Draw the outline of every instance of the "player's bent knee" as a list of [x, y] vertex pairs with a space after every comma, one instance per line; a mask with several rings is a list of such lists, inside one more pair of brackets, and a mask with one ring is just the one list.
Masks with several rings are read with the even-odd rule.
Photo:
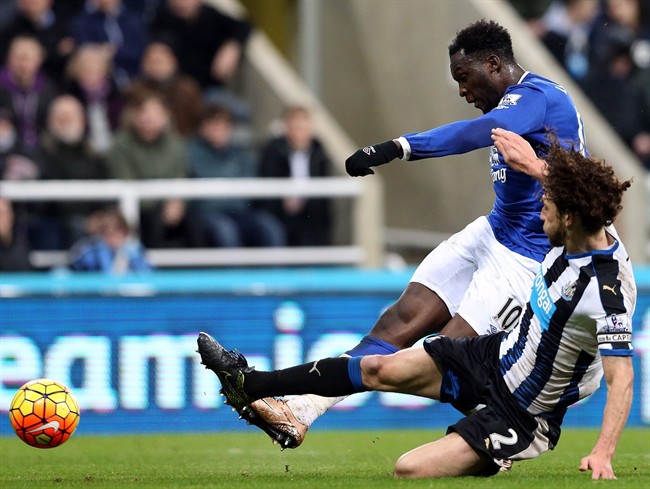
[[418, 324], [418, 311], [414, 308], [407, 304], [400, 304], [399, 302], [387, 308], [370, 332], [370, 335], [383, 340], [393, 345], [399, 349], [409, 348], [415, 341], [421, 337], [420, 328], [414, 326]]
[[428, 473], [424, 473], [422, 464], [417, 462], [416, 458], [411, 456], [408, 453], [403, 455], [396, 461], [394, 469], [394, 478], [413, 478], [436, 477], [428, 471]]
[[386, 368], [388, 357], [383, 355], [370, 355], [364, 357], [361, 365], [363, 382], [366, 387], [372, 390], [377, 390], [382, 387], [390, 384], [390, 377], [389, 368]]
[[370, 335], [386, 341], [400, 349], [410, 347], [419, 339], [432, 333], [437, 332], [451, 319], [446, 305], [435, 292], [420, 284], [410, 283], [400, 298], [384, 312], [371, 331]]

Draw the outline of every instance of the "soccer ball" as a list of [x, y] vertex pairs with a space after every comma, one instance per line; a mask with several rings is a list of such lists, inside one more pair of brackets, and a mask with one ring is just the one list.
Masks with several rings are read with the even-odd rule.
[[12, 426], [19, 438], [29, 445], [38, 448], [54, 448], [64, 443], [74, 433], [79, 421], [80, 411], [76, 400], [69, 389], [61, 383], [48, 379], [38, 379], [26, 383], [18, 389], [10, 404], [9, 415]]

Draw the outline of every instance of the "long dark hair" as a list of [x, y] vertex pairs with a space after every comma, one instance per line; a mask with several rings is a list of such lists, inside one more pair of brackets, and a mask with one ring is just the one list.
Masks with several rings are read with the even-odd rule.
[[622, 208], [622, 195], [631, 185], [631, 180], [621, 181], [614, 172], [613, 168], [603, 160], [591, 157], [586, 157], [574, 148], [568, 148], [560, 143], [554, 136], [549, 136], [550, 145], [546, 154], [545, 159], [548, 165], [547, 172], [543, 184], [546, 196], [554, 202], [561, 214], [567, 212], [578, 215], [586, 232], [595, 233], [603, 226], [613, 223]]

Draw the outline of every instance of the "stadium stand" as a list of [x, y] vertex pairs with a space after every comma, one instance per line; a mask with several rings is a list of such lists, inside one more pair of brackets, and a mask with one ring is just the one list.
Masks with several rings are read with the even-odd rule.
[[[339, 177], [322, 177], [299, 183], [291, 179], [201, 179], [154, 180], [125, 182], [116, 180], [94, 181], [44, 181], [0, 182], [0, 194], [15, 202], [82, 201], [94, 201], [117, 202], [132, 226], [138, 226], [140, 200], [151, 200], [167, 198], [216, 198], [222, 199], [245, 197], [265, 198], [285, 196], [311, 196], [353, 199], [358, 202], [363, 192], [362, 181]], [[366, 262], [368, 255], [358, 243], [351, 245], [338, 245], [323, 247], [242, 248], [228, 249], [169, 249], [149, 250], [149, 257], [153, 265], [163, 267], [172, 267], [278, 265], [335, 264], [359, 265]], [[47, 268], [67, 265], [67, 251], [33, 251], [30, 258], [36, 268]]]
[[[355, 181], [355, 191], [346, 190], [336, 214], [337, 245], [323, 249], [323, 253], [314, 253], [315, 249], [291, 249], [255, 254], [256, 249], [229, 250], [207, 249], [199, 253], [199, 249], [151, 250], [162, 266], [218, 266], [250, 263], [275, 265], [287, 259], [289, 263], [320, 263], [344, 263], [370, 265], [384, 264], [386, 243], [395, 249], [432, 247], [446, 235], [445, 230], [465, 220], [462, 210], [442, 192], [433, 205], [444, 203], [426, 224], [428, 230], [416, 229], [408, 219], [403, 223], [390, 222], [384, 230], [384, 200], [381, 174], [372, 178]], [[240, 73], [234, 76], [232, 85], [238, 96], [244, 94], [248, 105], [255, 108], [250, 128], [259, 137], [267, 128], [273, 116], [281, 112], [282, 107], [294, 104], [306, 105], [313, 113], [319, 136], [337, 168], [336, 174], [342, 174], [343, 161], [357, 147], [335, 118], [347, 117], [346, 126], [367, 127], [367, 114], [353, 107], [344, 107], [350, 114], [344, 114], [326, 95], [317, 99], [260, 29], [253, 29], [245, 44]], [[526, 25], [505, 1], [495, 0], [491, 2], [471, 1], [472, 13], [492, 18], [508, 25], [517, 44], [525, 44], [530, 48], [518, 54], [527, 68], [546, 73], [568, 86], [573, 94], [579, 92], [567, 75], [557, 74], [559, 66], [526, 29]], [[631, 154], [587, 101], [579, 94], [578, 101], [589, 124], [588, 137], [593, 151], [614, 162], [625, 177], [638, 173], [639, 168]], [[626, 237], [631, 255], [638, 261], [647, 261], [650, 254], [650, 218], [638, 218], [647, 215], [650, 176], [646, 185], [637, 185], [630, 194], [620, 228]], [[44, 201], [44, 195], [53, 200], [88, 200], [93, 187], [79, 182], [69, 182], [62, 186], [56, 181], [46, 182], [53, 187], [31, 187], [45, 182], [2, 181], [0, 191], [15, 202]], [[95, 182], [106, 186], [94, 194], [92, 200], [117, 201], [132, 223], [136, 223], [140, 199], [152, 196], [135, 185], [144, 184], [148, 189], [167, 184], [165, 180], [124, 184], [113, 181]], [[432, 214], [430, 197], [416, 197], [416, 186], [412, 202], [395, 202], [395, 193], [385, 195], [393, 213], [407, 214], [403, 209], [408, 205], [410, 215]], [[361, 14], [372, 9], [361, 2], [352, 1], [348, 4], [327, 7], [336, 14], [323, 17], [323, 29], [339, 14], [351, 11]], [[398, 125], [405, 115], [397, 114], [382, 97], [378, 97], [369, 114], [389, 114], [393, 120], [382, 129], [391, 134], [390, 124]], [[178, 182], [158, 193], [166, 197], [175, 192], [180, 197], [194, 196], [200, 182]], [[215, 6], [232, 17], [243, 18], [245, 14], [240, 3], [234, 0], [211, 0], [203, 3]], [[456, 168], [438, 168], [418, 179], [431, 185], [449, 180]], [[33, 258], [41, 267], [60, 262], [61, 250], [33, 253]], [[383, 84], [384, 91], [390, 81], [370, 63], [366, 75]], [[338, 198], [337, 191], [310, 190], [306, 187], [294, 191], [301, 195], [316, 195]], [[420, 5], [416, 8], [447, 14], [447, 6]], [[391, 188], [401, 188], [412, 183], [400, 176], [391, 180]], [[396, 4], [374, 13], [388, 18], [398, 11]], [[261, 184], [276, 197], [285, 195], [267, 180]], [[200, 196], [214, 198], [224, 196], [217, 185], [214, 194], [207, 190]], [[456, 220], [445, 223], [445, 212], [460, 214]], [[355, 200], [354, 212], [349, 214], [344, 199]], [[345, 22], [352, 24], [364, 15], [347, 15]], [[250, 195], [248, 190], [242, 190], [242, 195], [259, 197], [265, 195], [265, 189]], [[336, 58], [344, 72], [346, 59]], [[356, 25], [359, 35], [363, 37], [364, 25]], [[350, 179], [332, 180], [332, 187]], [[57, 7], [65, 2], [53, 2], [54, 12], [58, 12]], [[449, 15], [452, 30], [456, 12]], [[191, 186], [191, 191], [180, 190], [184, 184]], [[233, 190], [239, 187], [229, 182], [227, 188]], [[428, 106], [423, 105], [421, 112], [430, 113]], [[356, 95], [352, 88], [345, 100]], [[454, 192], [453, 187], [447, 184], [446, 192]], [[278, 189], [291, 187], [280, 183]], [[467, 192], [479, 198], [470, 188]], [[116, 190], [123, 185], [124, 192]]]

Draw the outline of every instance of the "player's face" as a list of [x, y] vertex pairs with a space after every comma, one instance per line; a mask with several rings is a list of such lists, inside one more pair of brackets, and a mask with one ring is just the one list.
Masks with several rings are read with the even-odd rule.
[[566, 237], [566, 226], [554, 202], [545, 196], [543, 198], [543, 207], [540, 216], [543, 222], [543, 229], [547, 236], [551, 245], [555, 247], [564, 245]]
[[450, 67], [452, 78], [458, 83], [459, 95], [464, 98], [485, 114], [495, 108], [502, 97], [504, 92], [497, 83], [497, 79], [494, 76], [495, 70], [491, 69], [492, 65], [486, 61], [473, 59], [461, 51], [454, 54], [450, 59]]

